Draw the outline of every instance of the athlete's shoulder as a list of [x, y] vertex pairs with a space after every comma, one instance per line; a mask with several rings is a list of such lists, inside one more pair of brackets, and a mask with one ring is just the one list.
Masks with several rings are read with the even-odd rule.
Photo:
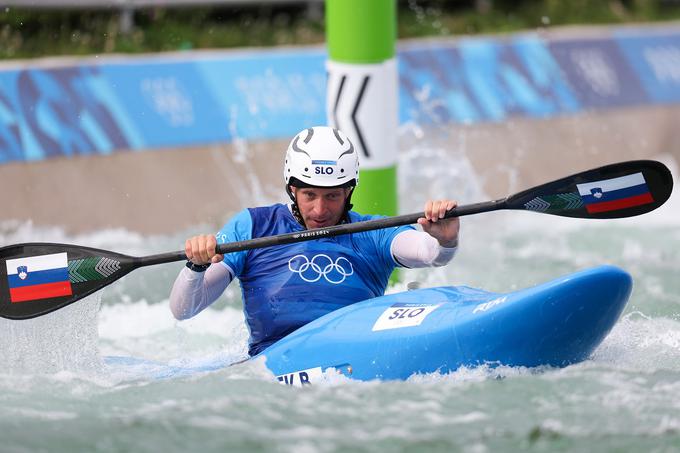
[[[279, 212], [284, 212], [288, 208], [282, 204], [275, 204], [275, 205], [243, 209], [230, 218], [230, 219], [216, 235], [217, 243], [223, 243], [241, 241], [247, 240], [268, 235], [277, 234], [276, 226], [281, 224], [282, 214], [276, 214]], [[238, 276], [242, 271], [245, 258], [249, 252], [242, 251], [225, 255], [224, 263], [230, 268], [232, 273]]]
[[230, 218], [224, 226], [220, 229], [216, 235], [217, 243], [223, 243], [235, 241], [251, 239], [252, 235], [252, 219], [248, 209], [243, 209]]
[[252, 219], [253, 233], [253, 238], [260, 237], [269, 236], [286, 233], [302, 229], [300, 225], [293, 216], [288, 206], [284, 204], [275, 204], [273, 205], [254, 208], [249, 208], [248, 211]]
[[[365, 231], [364, 234], [370, 236], [389, 237], [389, 241], [397, 234], [403, 231], [411, 229], [416, 229], [411, 225], [402, 225], [402, 226]], [[349, 211], [349, 217], [351, 223], [374, 220], [387, 218], [387, 216], [381, 215], [366, 215], [358, 213], [354, 211]]]
[[280, 203], [271, 205], [249, 208], [243, 211], [249, 212], [252, 217], [259, 216], [263, 216], [279, 215], [290, 211], [287, 205]]
[[348, 213], [351, 223], [372, 220], [376, 219], [385, 218], [385, 216], [379, 215], [369, 215], [361, 214], [355, 211], [349, 211], [349, 213]]
[[250, 208], [247, 209], [254, 225], [261, 225], [265, 223], [288, 221], [291, 216], [290, 211], [287, 205], [279, 203], [273, 205]]

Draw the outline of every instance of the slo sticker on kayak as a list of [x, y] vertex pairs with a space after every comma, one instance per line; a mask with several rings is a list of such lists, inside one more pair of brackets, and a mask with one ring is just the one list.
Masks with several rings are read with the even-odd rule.
[[416, 326], [420, 325], [428, 315], [438, 308], [441, 304], [434, 305], [430, 304], [404, 303], [395, 303], [382, 313], [373, 326], [372, 331], [377, 331]]

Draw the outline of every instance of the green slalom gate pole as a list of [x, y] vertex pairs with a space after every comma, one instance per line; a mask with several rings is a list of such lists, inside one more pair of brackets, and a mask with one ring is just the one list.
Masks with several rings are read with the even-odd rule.
[[356, 211], [366, 214], [396, 215], [398, 211], [396, 155], [397, 151], [398, 101], [397, 67], [395, 58], [396, 28], [396, 0], [326, 0], [326, 29], [329, 54], [328, 69], [327, 114], [329, 124], [343, 131], [352, 141], [359, 153], [360, 165], [360, 184], [352, 198]]

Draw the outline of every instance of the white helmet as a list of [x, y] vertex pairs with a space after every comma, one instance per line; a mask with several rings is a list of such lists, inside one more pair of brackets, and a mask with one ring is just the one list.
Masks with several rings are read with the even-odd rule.
[[302, 131], [293, 138], [286, 152], [284, 171], [284, 179], [287, 190], [289, 185], [297, 187], [355, 187], [358, 183], [359, 163], [358, 154], [348, 137], [337, 129], [325, 126], [317, 126]]

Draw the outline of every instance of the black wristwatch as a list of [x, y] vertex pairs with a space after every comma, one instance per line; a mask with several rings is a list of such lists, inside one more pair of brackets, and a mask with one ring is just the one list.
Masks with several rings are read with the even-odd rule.
[[186, 266], [188, 268], [193, 271], [198, 272], [204, 272], [207, 270], [210, 265], [210, 263], [204, 264], [196, 264], [190, 261], [187, 261]]

